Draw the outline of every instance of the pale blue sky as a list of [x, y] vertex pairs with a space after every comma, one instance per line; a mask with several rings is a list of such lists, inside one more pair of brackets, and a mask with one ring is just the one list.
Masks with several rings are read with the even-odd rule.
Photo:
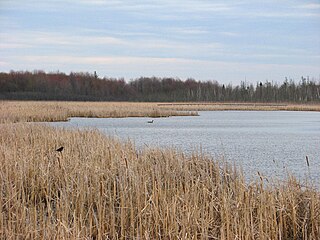
[[231, 83], [236, 84], [245, 79], [249, 82], [266, 81], [264, 80], [282, 82], [286, 76], [299, 81], [301, 76], [309, 76], [319, 80], [320, 76], [320, 1], [283, 0], [256, 1], [252, 0], [226, 1], [190, 0], [179, 1], [167, 0], [150, 1], [144, 0], [55, 0], [48, 1], [25, 0], [0, 0], [0, 71], [41, 69], [47, 71], [62, 71], [68, 73], [72, 71], [97, 71], [99, 76], [133, 78], [140, 76], [177, 77], [184, 79], [191, 77], [200, 80], [216, 80], [222, 83]]

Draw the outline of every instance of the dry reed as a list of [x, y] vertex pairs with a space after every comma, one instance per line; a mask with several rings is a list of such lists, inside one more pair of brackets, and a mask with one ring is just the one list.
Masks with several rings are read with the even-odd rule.
[[158, 106], [162, 108], [167, 110], [186, 111], [219, 111], [230, 110], [251, 111], [320, 111], [320, 104], [318, 103], [303, 104], [285, 103], [225, 103], [203, 102], [197, 102], [193, 103], [159, 103]]
[[197, 111], [239, 110], [272, 111], [320, 111], [320, 104], [290, 104], [238, 103], [149, 103], [127, 102], [75, 102], [43, 101], [0, 101], [0, 123], [21, 122], [39, 122], [66, 121], [71, 117], [96, 117], [100, 118], [104, 117], [108, 118], [121, 117], [158, 117], [181, 116], [193, 116], [198, 115]]
[[[174, 150], [146, 149], [138, 150], [130, 143], [121, 143], [96, 131], [91, 131], [58, 129], [37, 124], [18, 123], [18, 124], [0, 124], [0, 175], [1, 179], [0, 218], [0, 233], [2, 239], [318, 239], [320, 232], [320, 197], [318, 191], [302, 187], [292, 178], [287, 182], [276, 186], [266, 185], [263, 180], [246, 184], [242, 176], [233, 168], [220, 165], [209, 157], [195, 153], [189, 156]], [[54, 150], [61, 146], [65, 147], [61, 153]]]
[[99, 118], [104, 117], [108, 118], [121, 117], [160, 117], [197, 115], [197, 112], [169, 110], [160, 108], [156, 103], [115, 102], [80, 102], [38, 101], [0, 101], [0, 123], [21, 122], [38, 122], [67, 121], [68, 118], [73, 117], [97, 117]]

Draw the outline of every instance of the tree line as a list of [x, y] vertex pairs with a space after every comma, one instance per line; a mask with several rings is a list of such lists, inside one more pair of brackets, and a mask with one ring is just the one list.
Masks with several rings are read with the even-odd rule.
[[225, 102], [229, 101], [244, 102], [320, 102], [320, 80], [316, 81], [307, 77], [303, 77], [297, 82], [287, 78], [281, 83], [266, 81], [253, 84], [244, 82], [237, 86], [221, 84], [216, 81], [200, 81], [190, 78], [183, 81], [178, 78], [141, 77], [127, 82], [122, 78], [99, 78], [96, 73], [78, 73], [72, 72], [68, 75], [60, 72], [50, 73], [46, 73], [42, 71], [12, 71], [8, 73], [4, 72], [0, 73], [0, 99], [29, 100], [65, 100], [88, 101], [178, 101], [206, 101]]

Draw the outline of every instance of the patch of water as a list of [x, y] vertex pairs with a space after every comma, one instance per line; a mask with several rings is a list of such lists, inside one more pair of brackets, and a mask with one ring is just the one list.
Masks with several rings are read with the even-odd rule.
[[[117, 136], [123, 140], [132, 139], [137, 147], [151, 146], [156, 147], [172, 147], [177, 148], [188, 153], [196, 149], [200, 149], [214, 157], [222, 158], [237, 165], [242, 167], [245, 174], [248, 178], [256, 178], [258, 171], [267, 177], [283, 179], [290, 173], [302, 180], [308, 179], [316, 183], [320, 183], [320, 112], [259, 111], [211, 111], [207, 112], [199, 112], [200, 116], [194, 117], [180, 117], [156, 118], [153, 123], [148, 123], [149, 118], [71, 118], [69, 122], [50, 123], [55, 126], [88, 128], [93, 127], [109, 135]], [[306, 165], [306, 156], [308, 156], [310, 167]]]

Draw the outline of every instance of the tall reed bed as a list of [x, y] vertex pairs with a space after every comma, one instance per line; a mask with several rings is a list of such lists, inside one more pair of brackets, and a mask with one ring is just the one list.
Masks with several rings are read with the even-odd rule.
[[318, 103], [301, 104], [289, 103], [230, 103], [208, 102], [194, 102], [192, 103], [159, 103], [158, 106], [165, 110], [188, 111], [219, 111], [230, 110], [251, 111], [320, 111], [320, 104]]
[[71, 117], [99, 117], [97, 118], [106, 117], [106, 118], [113, 117], [157, 117], [180, 116], [184, 116], [197, 115], [197, 112], [182, 111], [178, 111], [171, 109], [164, 109], [160, 107], [155, 103], [116, 102], [75, 102], [43, 101], [0, 101], [0, 123], [21, 122], [39, 122], [66, 121]]
[[129, 102], [74, 102], [52, 101], [0, 101], [0, 123], [25, 122], [43, 122], [66, 121], [71, 117], [94, 117], [101, 118], [134, 117], [158, 117], [181, 116], [194, 116], [198, 115], [197, 111], [241, 110], [246, 111], [252, 110], [259, 111], [275, 111], [279, 110], [286, 111], [320, 111], [320, 104], [289, 104], [265, 103], [213, 103], [209, 102], [195, 103], [151, 103]]
[[[137, 150], [131, 142], [121, 143], [115, 139], [109, 138], [96, 131], [73, 130], [59, 129], [41, 125], [22, 123], [0, 125], [0, 175], [1, 179], [0, 218], [0, 233], [2, 239], [318, 239], [320, 232], [320, 197], [318, 191], [303, 187], [292, 178], [289, 182], [275, 186], [267, 185], [262, 180], [246, 184], [240, 172], [229, 166], [220, 164], [209, 157], [196, 153], [189, 155], [173, 150], [148, 149]], [[61, 146], [65, 147], [61, 153], [54, 150]]]

